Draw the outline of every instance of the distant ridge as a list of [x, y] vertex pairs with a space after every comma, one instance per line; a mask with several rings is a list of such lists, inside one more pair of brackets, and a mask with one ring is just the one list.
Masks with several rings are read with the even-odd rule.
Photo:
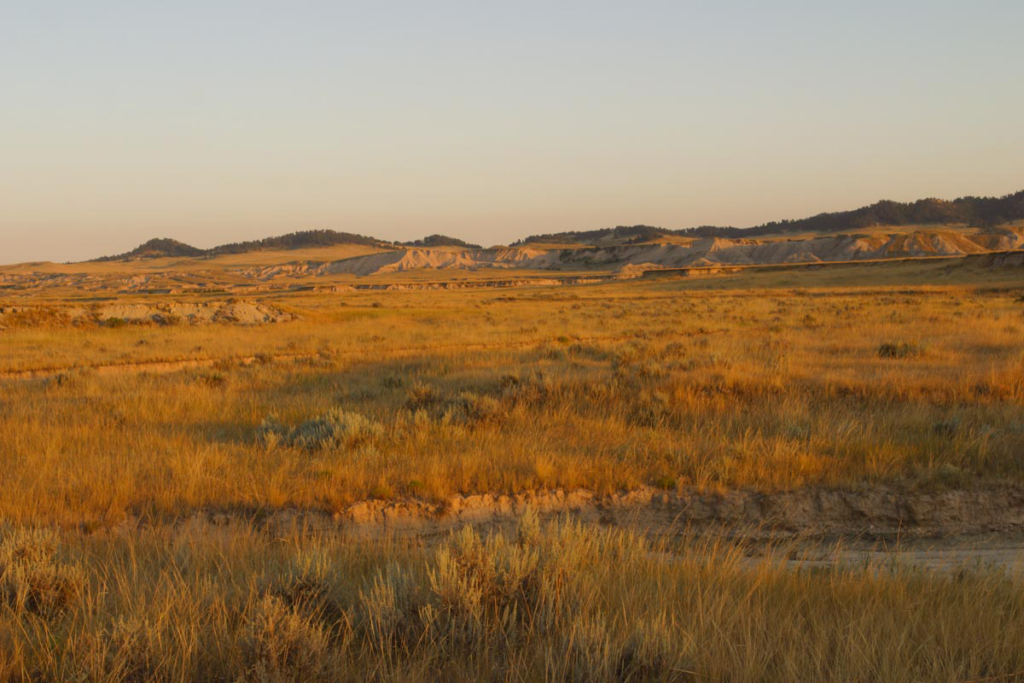
[[351, 233], [328, 230], [310, 230], [290, 233], [279, 237], [270, 237], [259, 240], [231, 243], [212, 248], [209, 252], [211, 255], [244, 253], [253, 251], [333, 246], [343, 244], [351, 244], [367, 246], [376, 246], [387, 244], [375, 238]]
[[950, 201], [932, 198], [905, 203], [885, 200], [854, 210], [819, 214], [804, 219], [775, 221], [749, 228], [705, 226], [677, 230], [644, 225], [624, 226], [586, 231], [578, 231], [533, 235], [513, 243], [514, 246], [535, 243], [562, 244], [597, 242], [601, 240], [630, 238], [633, 242], [642, 242], [665, 236], [738, 238], [757, 237], [770, 234], [811, 232], [832, 233], [857, 230], [878, 226], [896, 226], [920, 224], [965, 224], [978, 227], [993, 227], [1006, 222], [1024, 219], [1024, 190], [1000, 197], [963, 197]]
[[403, 246], [414, 247], [457, 247], [471, 249], [482, 249], [481, 245], [468, 243], [460, 239], [439, 234], [433, 234], [417, 240], [395, 243]]
[[111, 261], [115, 260], [172, 257], [195, 257], [202, 256], [206, 251], [170, 238], [155, 238], [149, 240], [138, 247], [124, 254], [113, 256], [108, 256], [95, 259], [93, 261]]
[[456, 247], [470, 249], [481, 249], [480, 245], [472, 244], [457, 238], [439, 234], [433, 234], [419, 240], [392, 243], [363, 235], [329, 230], [309, 230], [255, 240], [230, 243], [207, 249], [198, 248], [170, 238], [154, 238], [130, 251], [121, 254], [96, 258], [94, 262], [171, 257], [206, 257], [224, 254], [237, 254], [267, 250], [282, 250], [323, 247], [345, 244], [392, 248], [396, 246], [421, 247]]
[[224, 254], [236, 254], [266, 250], [280, 250], [323, 247], [344, 244], [351, 244], [367, 246], [391, 246], [390, 244], [367, 236], [329, 230], [312, 230], [289, 233], [281, 236], [249, 241], [230, 243], [207, 249], [201, 249], [169, 238], [153, 239], [126, 253], [92, 259], [97, 262], [168, 257], [190, 257], [213, 256]]
[[[1001, 197], [963, 197], [950, 201], [932, 198], [905, 203], [885, 200], [854, 210], [819, 214], [804, 219], [775, 221], [749, 228], [706, 226], [682, 229], [671, 229], [645, 225], [623, 226], [585, 231], [572, 231], [532, 235], [514, 242], [512, 246], [539, 244], [564, 245], [581, 244], [598, 245], [602, 243], [639, 244], [670, 236], [682, 237], [743, 239], [775, 234], [818, 233], [825, 234], [855, 231], [877, 226], [934, 225], [964, 224], [975, 227], [992, 228], [1001, 224], [1024, 219], [1024, 190]], [[152, 239], [126, 253], [98, 258], [93, 261], [107, 261], [169, 257], [205, 257], [265, 250], [280, 250], [321, 247], [348, 244], [391, 249], [398, 247], [454, 247], [468, 249], [482, 249], [479, 245], [437, 233], [410, 242], [390, 242], [358, 234], [328, 230], [309, 230], [256, 240], [225, 244], [209, 249], [202, 249], [168, 238]]]

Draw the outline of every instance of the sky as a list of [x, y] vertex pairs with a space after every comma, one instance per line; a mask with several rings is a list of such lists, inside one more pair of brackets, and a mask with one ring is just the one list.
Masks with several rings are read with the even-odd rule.
[[677, 228], [708, 224], [741, 226], [853, 208], [882, 199], [1000, 195], [1024, 189], [1024, 4], [1018, 0], [807, 2], [493, 1], [132, 0], [0, 0], [0, 263], [77, 260], [126, 251], [151, 237], [172, 237], [201, 247], [307, 229], [336, 229], [403, 241], [438, 232], [485, 244], [505, 243], [530, 234], [641, 223]]

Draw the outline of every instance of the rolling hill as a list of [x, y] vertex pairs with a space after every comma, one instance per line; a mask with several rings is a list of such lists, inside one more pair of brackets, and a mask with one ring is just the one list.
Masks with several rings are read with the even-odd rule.
[[623, 226], [585, 231], [577, 231], [532, 235], [520, 240], [514, 244], [586, 244], [600, 247], [609, 242], [636, 243], [656, 240], [668, 236], [712, 238], [747, 238], [802, 233], [829, 234], [883, 226], [931, 225], [936, 226], [962, 225], [974, 227], [991, 228], [1005, 223], [1024, 219], [1024, 190], [1000, 197], [963, 197], [951, 201], [929, 198], [906, 203], [884, 200], [858, 209], [820, 214], [802, 219], [775, 221], [748, 228], [703, 226], [678, 230], [645, 225]]

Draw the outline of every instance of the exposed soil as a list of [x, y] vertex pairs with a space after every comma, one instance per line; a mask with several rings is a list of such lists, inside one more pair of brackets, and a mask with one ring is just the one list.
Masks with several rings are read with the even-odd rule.
[[67, 312], [70, 318], [92, 316], [101, 322], [117, 319], [128, 322], [183, 323], [195, 324], [208, 323], [258, 324], [290, 321], [295, 317], [267, 304], [244, 301], [228, 301], [222, 302], [145, 304], [141, 303], [108, 304], [91, 311], [69, 308]]
[[373, 533], [385, 529], [392, 531], [430, 532], [472, 523], [498, 523], [516, 517], [529, 507], [545, 515], [568, 513], [586, 522], [640, 526], [648, 530], [669, 532], [687, 530], [743, 537], [852, 536], [940, 535], [1003, 532], [1024, 532], [1024, 488], [1008, 485], [995, 487], [932, 492], [902, 491], [887, 485], [852, 491], [812, 488], [776, 493], [741, 491], [710, 493], [692, 491], [670, 492], [649, 488], [619, 494], [599, 495], [584, 490], [528, 493], [511, 496], [490, 494], [457, 496], [439, 505], [420, 501], [367, 501], [351, 506], [334, 517], [353, 530]]
[[[807, 567], [840, 564], [860, 565], [897, 561], [927, 569], [950, 571], [970, 564], [991, 564], [1014, 570], [1024, 570], [1024, 488], [1012, 484], [971, 489], [930, 492], [906, 490], [888, 486], [846, 491], [812, 488], [776, 493], [741, 491], [713, 493], [691, 491], [667, 492], [651, 488], [603, 496], [581, 490], [498, 495], [490, 494], [456, 496], [443, 503], [408, 500], [393, 501], [371, 500], [357, 503], [332, 515], [318, 511], [284, 510], [263, 518], [261, 523], [277, 534], [299, 528], [322, 533], [343, 533], [355, 539], [402, 538], [433, 542], [466, 525], [487, 529], [509, 528], [530, 508], [546, 520], [565, 515], [582, 523], [629, 528], [656, 538], [690, 536], [725, 539], [743, 544], [752, 559], [773, 553], [788, 565]], [[238, 513], [205, 511], [190, 518], [187, 525], [228, 525], [240, 519]]]
[[[949, 231], [862, 235], [843, 234], [804, 239], [771, 240], [706, 238], [689, 240], [684, 243], [665, 243], [557, 249], [507, 248], [449, 250], [445, 249], [409, 248], [355, 257], [323, 264], [290, 265], [313, 275], [348, 274], [362, 276], [387, 274], [420, 269], [454, 269], [473, 270], [481, 268], [552, 270], [567, 268], [606, 268], [634, 274], [646, 268], [674, 268], [694, 266], [774, 264], [830, 262], [934, 256], [961, 256], [1019, 249], [1024, 245], [1024, 236], [1018, 231], [1007, 229], [989, 233], [975, 234]], [[279, 268], [265, 268], [254, 271], [242, 271], [245, 276], [266, 280], [282, 274]]]

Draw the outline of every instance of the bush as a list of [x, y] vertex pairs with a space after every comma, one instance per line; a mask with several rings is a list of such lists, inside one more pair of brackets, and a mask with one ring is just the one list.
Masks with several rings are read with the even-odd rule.
[[107, 679], [123, 681], [150, 681], [158, 679], [159, 654], [159, 645], [156, 641], [154, 628], [145, 620], [137, 617], [129, 619], [120, 616], [112, 627], [103, 632], [103, 639], [106, 645], [105, 658], [106, 670], [104, 674]]
[[227, 374], [217, 371], [210, 372], [198, 372], [193, 375], [191, 379], [195, 382], [201, 384], [211, 387], [222, 387], [228, 384], [229, 378]]
[[641, 392], [634, 402], [630, 406], [628, 412], [630, 424], [640, 427], [656, 428], [672, 418], [669, 397], [664, 392], [658, 391], [649, 392], [645, 390]]
[[163, 326], [178, 326], [184, 324], [184, 319], [176, 314], [164, 312], [153, 315], [153, 322]]
[[58, 555], [60, 546], [57, 536], [53, 531], [45, 529], [4, 529], [0, 542], [0, 599], [16, 610], [51, 617], [61, 613], [80, 596], [85, 584], [84, 572], [78, 567], [61, 561]]
[[279, 598], [266, 594], [250, 611], [246, 628], [241, 640], [241, 647], [247, 662], [251, 663], [250, 673], [253, 679], [260, 681], [299, 680], [311, 680], [321, 676], [327, 664], [328, 640], [321, 628], [304, 617], [294, 608], [290, 608]]
[[672, 666], [672, 646], [664, 623], [660, 621], [634, 630], [624, 644], [612, 637], [607, 624], [601, 619], [579, 614], [574, 616], [568, 630], [561, 638], [560, 650], [566, 654], [562, 660], [565, 669], [560, 677], [565, 680], [583, 683], [630, 681], [657, 681], [682, 680], [681, 672]]
[[406, 407], [413, 412], [420, 410], [429, 410], [435, 407], [443, 401], [442, 397], [438, 391], [432, 386], [419, 383], [416, 383], [407, 390], [408, 399], [406, 403]]
[[361, 414], [335, 409], [326, 414], [304, 422], [293, 428], [286, 427], [273, 415], [264, 420], [259, 429], [259, 438], [268, 448], [280, 444], [292, 447], [300, 447], [309, 450], [344, 447], [351, 448], [379, 437], [383, 434], [383, 428], [379, 424], [368, 419]]
[[321, 619], [329, 624], [337, 632], [332, 634], [343, 638], [348, 636], [350, 620], [333, 578], [330, 558], [321, 551], [313, 549], [300, 552], [293, 560], [287, 570], [273, 582], [269, 592], [284, 601], [288, 607], [293, 607], [304, 613]]
[[452, 643], [471, 646], [484, 638], [488, 630], [498, 628], [509, 637], [514, 636], [519, 621], [528, 617], [536, 607], [538, 576], [540, 558], [536, 549], [525, 544], [509, 543], [504, 536], [491, 536], [483, 540], [471, 528], [465, 528], [439, 549], [429, 574], [433, 603], [439, 618], [437, 622], [442, 635]]
[[463, 392], [460, 396], [460, 407], [466, 420], [474, 423], [497, 422], [501, 420], [503, 412], [501, 403], [495, 397], [478, 395], [471, 392]]
[[480, 395], [469, 391], [463, 392], [456, 398], [443, 395], [431, 386], [417, 384], [409, 389], [406, 407], [412, 414], [414, 426], [425, 427], [434, 422], [456, 422], [470, 425], [501, 422], [504, 414], [504, 409], [500, 400], [492, 396]]
[[415, 578], [399, 564], [388, 564], [359, 594], [359, 625], [371, 649], [387, 657], [396, 647], [404, 647], [416, 640], [424, 627], [423, 615], [423, 605]]
[[878, 356], [884, 358], [903, 359], [923, 355], [925, 351], [923, 346], [917, 343], [903, 341], [905, 342], [888, 342], [881, 345], [878, 350]]

